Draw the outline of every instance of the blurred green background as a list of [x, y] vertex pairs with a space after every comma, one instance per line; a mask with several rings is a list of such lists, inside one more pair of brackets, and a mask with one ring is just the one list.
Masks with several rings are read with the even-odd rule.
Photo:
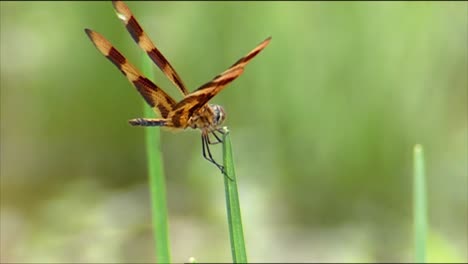
[[[128, 4], [146, 31], [180, 74], [187, 85], [194, 89], [224, 70], [268, 36], [273, 36], [270, 45], [247, 66], [245, 73], [212, 101], [224, 106], [228, 114], [227, 125], [231, 129], [249, 260], [253, 262], [309, 262], [412, 261], [412, 148], [417, 143], [424, 145], [427, 161], [430, 233], [429, 240], [429, 261], [467, 261], [468, 179], [467, 73], [468, 69], [468, 2], [350, 2], [135, 2]], [[86, 27], [102, 33], [136, 65], [141, 65], [142, 53], [115, 15], [110, 2], [2, 2], [1, 6], [1, 252], [0, 262], [150, 262], [154, 260], [143, 128], [129, 126], [126, 120], [142, 116], [143, 100], [122, 74], [96, 50], [82, 30]], [[167, 179], [170, 238], [173, 262], [184, 262], [193, 256], [200, 262], [231, 261], [225, 209], [223, 179], [218, 170], [202, 158], [199, 131], [162, 132], [162, 150]], [[157, 83], [179, 100], [179, 93], [155, 66]], [[219, 161], [221, 152], [218, 148], [215, 152]]]

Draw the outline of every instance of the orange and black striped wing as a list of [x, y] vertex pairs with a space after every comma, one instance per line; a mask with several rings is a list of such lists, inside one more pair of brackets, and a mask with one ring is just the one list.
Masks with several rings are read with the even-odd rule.
[[175, 105], [175, 101], [165, 92], [150, 80], [142, 75], [135, 66], [132, 65], [118, 50], [113, 47], [111, 43], [100, 34], [90, 29], [85, 29], [86, 33], [98, 50], [114, 64], [127, 78], [136, 88], [148, 104], [164, 118], [166, 118]]
[[125, 3], [121, 1], [113, 1], [113, 5], [117, 13], [117, 16], [122, 20], [126, 27], [128, 31], [134, 40], [149, 56], [153, 61], [161, 70], [176, 86], [181, 92], [184, 96], [188, 94], [188, 90], [177, 73], [168, 61], [156, 47], [147, 35], [138, 22], [134, 16], [131, 11]]
[[187, 120], [197, 111], [229, 84], [242, 74], [246, 65], [269, 44], [271, 37], [269, 37], [262, 42], [245, 56], [240, 59], [228, 69], [214, 78], [213, 80], [203, 85], [187, 96], [181, 101], [175, 105], [173, 112], [172, 112], [168, 118], [179, 119], [183, 122]]

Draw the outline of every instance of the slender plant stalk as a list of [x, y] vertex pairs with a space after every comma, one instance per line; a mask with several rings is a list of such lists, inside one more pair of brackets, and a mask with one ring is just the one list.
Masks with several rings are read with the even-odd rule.
[[233, 159], [229, 130], [224, 128], [225, 133], [223, 137], [223, 160], [225, 169], [227, 174], [224, 178], [228, 221], [233, 263], [247, 263], [247, 258], [245, 245], [243, 231], [241, 214], [239, 201], [238, 192]]
[[422, 145], [415, 145], [414, 150], [414, 155], [413, 196], [414, 230], [414, 238], [415, 260], [416, 263], [426, 263], [427, 230], [427, 205], [426, 184], [425, 165], [423, 149]]
[[[151, 196], [152, 216], [153, 231], [155, 242], [156, 258], [158, 263], [170, 263], [170, 247], [168, 235], [168, 222], [166, 196], [166, 186], [163, 167], [162, 157], [160, 149], [160, 131], [159, 127], [145, 127], [147, 160]], [[154, 79], [154, 74], [152, 70], [152, 63], [146, 54], [144, 53], [142, 63], [142, 70], [145, 76], [152, 80]], [[144, 102], [144, 116], [150, 118], [156, 117], [154, 111]]]

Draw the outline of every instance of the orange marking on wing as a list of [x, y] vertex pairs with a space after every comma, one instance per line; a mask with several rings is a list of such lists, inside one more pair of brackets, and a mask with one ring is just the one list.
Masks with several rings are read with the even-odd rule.
[[168, 118], [172, 118], [175, 112], [180, 111], [180, 120], [187, 120], [197, 111], [229, 84], [242, 74], [246, 65], [268, 45], [271, 40], [271, 36], [261, 43], [246, 55], [241, 58], [225, 71], [215, 77], [209, 82], [206, 83], [190, 94], [186, 96], [183, 100], [177, 103], [174, 107], [174, 111], [169, 114]]

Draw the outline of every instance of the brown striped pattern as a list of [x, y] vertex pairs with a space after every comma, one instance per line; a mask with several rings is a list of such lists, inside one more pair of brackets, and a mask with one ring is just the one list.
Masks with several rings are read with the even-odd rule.
[[186, 87], [177, 73], [168, 61], [156, 47], [154, 44], [144, 31], [133, 15], [131, 11], [125, 3], [121, 1], [113, 1], [113, 6], [117, 13], [118, 17], [122, 20], [126, 27], [128, 31], [137, 44], [146, 52], [153, 61], [161, 70], [181, 92], [184, 96], [189, 93]]
[[126, 4], [121, 1], [112, 1], [118, 17], [122, 20], [133, 39], [148, 55], [153, 61], [175, 85], [185, 97], [178, 103], [149, 79], [142, 75], [140, 71], [134, 66], [106, 39], [100, 34], [89, 29], [84, 30], [98, 50], [119, 69], [139, 92], [150, 106], [162, 116], [162, 118], [139, 118], [128, 120], [132, 126], [158, 126], [175, 129], [184, 129], [188, 127], [201, 130], [202, 136], [203, 156], [225, 173], [224, 168], [213, 159], [209, 146], [211, 143], [208, 135], [212, 132], [219, 142], [222, 142], [215, 132], [219, 130], [225, 118], [224, 111], [221, 106], [206, 104], [218, 93], [242, 74], [246, 65], [269, 44], [271, 37], [266, 39], [245, 56], [241, 58], [225, 71], [215, 77], [190, 94], [179, 76], [164, 56], [156, 47], [146, 34]]
[[112, 62], [127, 78], [136, 88], [140, 93], [148, 104], [158, 111], [163, 118], [167, 117], [170, 111], [172, 111], [173, 107], [176, 103], [171, 97], [151, 81], [143, 76], [136, 67], [131, 64], [118, 50], [113, 47], [111, 43], [100, 34], [89, 29], [84, 30], [98, 50]]

